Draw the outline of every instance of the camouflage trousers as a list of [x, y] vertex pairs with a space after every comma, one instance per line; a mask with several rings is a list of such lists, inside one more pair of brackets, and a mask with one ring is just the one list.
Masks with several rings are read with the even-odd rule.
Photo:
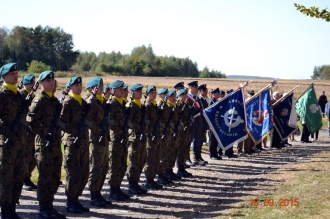
[[180, 133], [180, 135], [178, 143], [178, 151], [177, 162], [178, 166], [182, 166], [181, 167], [185, 165], [185, 163], [190, 156], [190, 150], [191, 134], [189, 129], [187, 128], [184, 132], [183, 129]]
[[11, 205], [15, 203], [19, 200], [21, 193], [23, 184], [24, 174], [23, 176], [24, 170], [24, 145], [20, 142], [16, 142], [14, 143], [10, 141], [6, 144], [4, 144], [4, 140], [3, 136], [0, 136], [0, 179], [0, 201], [3, 206], [7, 205]]
[[89, 147], [88, 136], [86, 140], [85, 136], [81, 139], [77, 139], [79, 140], [73, 144], [74, 138], [69, 139], [69, 136], [64, 142], [64, 167], [66, 171], [66, 180], [65, 191], [68, 198], [75, 199], [82, 195], [82, 193], [87, 183], [89, 174]]
[[37, 165], [37, 162], [35, 156], [35, 136], [32, 132], [28, 131], [27, 133], [26, 142], [25, 152], [24, 167], [24, 177], [29, 177], [30, 179], [33, 170], [34, 170]]
[[160, 146], [158, 143], [158, 141], [159, 139], [153, 141], [152, 138], [151, 134], [147, 135], [147, 139], [146, 156], [146, 163], [144, 168], [144, 172], [147, 179], [154, 179], [156, 176], [158, 168], [160, 161]]
[[36, 145], [36, 150], [35, 157], [37, 161], [37, 165], [39, 173], [38, 181], [37, 186], [37, 198], [40, 203], [50, 201], [54, 196], [58, 189], [61, 176], [61, 168], [63, 159], [62, 154], [60, 147], [60, 142], [57, 138], [55, 143], [53, 142], [52, 146]]
[[163, 174], [165, 170], [168, 165], [168, 159], [169, 149], [171, 137], [171, 135], [173, 134], [169, 133], [162, 139], [159, 139], [158, 143], [160, 148], [160, 160], [157, 173], [159, 174]]
[[105, 178], [106, 180], [106, 175], [109, 169], [109, 143], [107, 140], [106, 144], [99, 143], [98, 141], [92, 141], [94, 142], [90, 142], [90, 169], [88, 181], [88, 185], [91, 192], [96, 192], [101, 191], [102, 188], [104, 184]]
[[134, 180], [139, 181], [140, 176], [144, 167], [146, 158], [146, 142], [142, 141], [136, 137], [135, 140], [130, 139], [128, 142], [128, 160], [127, 179], [130, 180]]
[[116, 187], [120, 186], [127, 170], [127, 161], [128, 151], [127, 147], [123, 144], [120, 143], [121, 139], [120, 140], [120, 136], [111, 135], [111, 139], [109, 147], [110, 155], [110, 160], [109, 177], [109, 181], [108, 181], [110, 185]]
[[174, 138], [171, 134], [169, 147], [168, 154], [168, 161], [166, 167], [166, 169], [170, 169], [174, 168], [176, 160], [178, 156], [178, 150], [181, 137], [181, 133], [180, 129]]

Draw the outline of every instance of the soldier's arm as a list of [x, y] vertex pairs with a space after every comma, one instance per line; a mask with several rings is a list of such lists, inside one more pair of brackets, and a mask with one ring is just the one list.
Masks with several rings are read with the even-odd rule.
[[130, 115], [130, 119], [129, 119], [133, 126], [133, 129], [135, 133], [140, 133], [141, 128], [141, 124], [140, 121], [137, 120], [137, 118], [141, 118], [141, 115], [138, 114], [141, 114], [141, 109], [133, 104]]
[[72, 117], [71, 110], [72, 104], [71, 106], [70, 101], [71, 100], [67, 99], [63, 102], [63, 105], [60, 117], [60, 121], [65, 124], [65, 129], [64, 127], [63, 131], [68, 133], [73, 134], [74, 130], [73, 131], [74, 127], [72, 125], [72, 121], [70, 121]]
[[110, 120], [115, 121], [113, 122], [115, 123], [110, 125], [110, 129], [117, 133], [121, 133], [122, 131], [121, 120], [124, 120], [125, 118], [125, 111], [119, 110], [122, 108], [117, 104], [120, 104], [116, 101], [114, 101], [113, 104], [113, 106], [111, 106], [110, 113]]
[[48, 131], [43, 129], [45, 128], [42, 126], [41, 119], [43, 115], [43, 110], [46, 108], [43, 106], [43, 102], [41, 98], [40, 100], [40, 97], [35, 97], [32, 102], [29, 108], [28, 117], [28, 119], [30, 123], [30, 129], [31, 129], [33, 133], [42, 135], [44, 131]]

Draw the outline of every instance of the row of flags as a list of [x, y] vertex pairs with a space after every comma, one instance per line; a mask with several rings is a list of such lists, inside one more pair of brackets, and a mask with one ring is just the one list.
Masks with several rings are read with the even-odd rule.
[[241, 86], [235, 91], [203, 110], [203, 115], [208, 123], [211, 131], [213, 132], [220, 146], [224, 151], [236, 144], [246, 139], [248, 134], [257, 145], [260, 142], [276, 129], [283, 141], [297, 129], [297, 113], [305, 123], [310, 132], [313, 133], [322, 127], [322, 117], [318, 106], [313, 82], [298, 99], [294, 102], [294, 91], [298, 86], [294, 88], [273, 104], [270, 93], [271, 88], [276, 82], [275, 80], [246, 101], [244, 98], [244, 86]]

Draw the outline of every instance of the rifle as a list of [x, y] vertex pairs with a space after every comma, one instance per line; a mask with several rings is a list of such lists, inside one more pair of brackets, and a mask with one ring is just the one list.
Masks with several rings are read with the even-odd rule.
[[175, 128], [173, 136], [175, 138], [178, 132], [179, 127], [181, 120], [183, 116], [184, 111], [186, 104], [186, 102], [184, 102], [184, 104], [180, 112], [179, 118], [175, 126]]
[[158, 110], [157, 119], [157, 120], [152, 133], [152, 141], [157, 140], [159, 132], [160, 123], [162, 119], [164, 112], [164, 106], [166, 103], [168, 97], [166, 96], [162, 104]]
[[57, 129], [59, 120], [61, 111], [62, 111], [62, 105], [65, 98], [68, 93], [70, 87], [68, 85], [62, 92], [62, 96], [59, 102], [56, 107], [55, 111], [54, 112], [54, 116], [49, 130], [46, 137], [46, 146], [52, 147], [52, 142], [53, 144], [54, 139], [56, 136]]
[[144, 102], [141, 108], [141, 132], [140, 139], [141, 141], [145, 141], [146, 123], [145, 121], [146, 107], [145, 105], [146, 101], [147, 97], [148, 96], [144, 95]]
[[107, 100], [106, 105], [104, 111], [104, 115], [102, 123], [100, 136], [99, 138], [99, 142], [101, 142], [104, 137], [108, 132], [109, 122], [108, 124], [109, 117], [112, 101], [113, 95], [111, 94], [109, 99]]
[[134, 96], [134, 91], [130, 97], [129, 106], [126, 110], [125, 113], [125, 118], [124, 125], [121, 137], [121, 144], [127, 145], [125, 144], [124, 143], [125, 139], [126, 140], [128, 132], [128, 123], [130, 115], [130, 112], [133, 104], [132, 103]]
[[[37, 81], [32, 88], [31, 92], [28, 94], [21, 105], [21, 106], [18, 112], [17, 113], [15, 118], [12, 124], [8, 134], [6, 135], [7, 137], [4, 143], [7, 144], [9, 141], [10, 140], [9, 133], [15, 134], [18, 130], [19, 125], [21, 122], [23, 114], [26, 112], [27, 108], [30, 104], [30, 100], [34, 92], [38, 89], [39, 83], [38, 81]], [[24, 83], [21, 80], [20, 84]]]
[[[83, 110], [82, 116], [79, 122], [77, 129], [77, 135], [73, 143], [77, 143], [75, 142], [83, 135], [86, 123], [86, 120], [90, 109], [91, 101], [92, 103], [92, 98], [89, 98], [86, 105]], [[100, 85], [100, 83], [96, 86], [95, 86], [92, 92], [92, 95], [95, 97]]]
[[[162, 140], [166, 135], [168, 131], [170, 124], [171, 121], [174, 115], [174, 114], [176, 107], [175, 105], [172, 109], [171, 113], [168, 120], [162, 133], [162, 138], [161, 136]], [[176, 104], [178, 101], [177, 99]]]

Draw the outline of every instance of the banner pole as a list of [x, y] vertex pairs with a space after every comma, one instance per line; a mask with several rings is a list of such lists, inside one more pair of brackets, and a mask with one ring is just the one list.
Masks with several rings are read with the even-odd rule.
[[244, 103], [247, 103], [251, 100], [255, 98], [255, 97], [259, 95], [259, 93], [263, 92], [264, 90], [268, 89], [273, 86], [277, 83], [278, 79], [274, 79], [272, 82], [259, 91], [248, 100], [246, 100], [248, 101]]
[[304, 95], [309, 88], [313, 85], [315, 81], [313, 81], [304, 91], [295, 101], [295, 103]]

